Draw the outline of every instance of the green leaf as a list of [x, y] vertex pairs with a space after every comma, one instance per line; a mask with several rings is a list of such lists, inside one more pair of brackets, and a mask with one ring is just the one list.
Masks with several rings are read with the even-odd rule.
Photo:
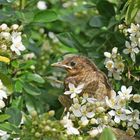
[[110, 18], [115, 15], [114, 5], [111, 3], [105, 0], [99, 0], [99, 2], [97, 2], [97, 8], [100, 14], [105, 17], [108, 18]]
[[2, 114], [1, 116], [0, 114], [0, 122], [4, 122], [6, 120], [10, 118], [10, 115], [6, 114]]
[[31, 11], [27, 12], [24, 11], [24, 12], [19, 11], [21, 12], [17, 11], [14, 13], [16, 14], [16, 18], [22, 22], [22, 23], [27, 24], [31, 23], [33, 20], [34, 16], [34, 12]]
[[10, 107], [11, 108], [6, 109], [6, 113], [10, 115], [11, 117], [8, 119], [10, 123], [11, 123], [17, 126], [19, 125], [21, 121], [22, 115], [19, 109]]
[[18, 133], [19, 132], [19, 128], [12, 124], [8, 122], [4, 123], [1, 123], [0, 126], [0, 130], [6, 131], [10, 133], [14, 132]]
[[0, 78], [5, 86], [6, 86], [11, 93], [13, 90], [12, 80], [6, 75], [0, 72]]
[[102, 20], [104, 20], [102, 16], [95, 16], [91, 18], [89, 22], [89, 25], [92, 27], [102, 27], [104, 25], [104, 21]]
[[41, 93], [40, 89], [39, 89], [36, 87], [30, 84], [25, 83], [24, 86], [24, 90], [29, 94], [35, 96], [42, 94]]
[[57, 20], [57, 15], [54, 11], [50, 10], [46, 10], [44, 11], [38, 12], [34, 17], [33, 22], [51, 22]]
[[138, 0], [132, 1], [134, 0], [129, 0], [127, 3], [127, 5], [129, 5], [126, 13], [125, 20], [126, 23], [129, 24], [132, 22], [133, 22], [134, 19], [136, 15], [140, 8], [140, 1]]
[[22, 85], [21, 81], [17, 80], [15, 84], [15, 90], [16, 92], [20, 92], [21, 94], [23, 87], [23, 83]]
[[40, 83], [45, 83], [45, 81], [40, 75], [36, 74], [30, 74], [32, 73], [28, 74], [27, 75], [27, 79], [30, 81], [34, 81]]
[[65, 33], [61, 33], [57, 35], [57, 36], [61, 42], [67, 46], [78, 49], [81, 53], [82, 52], [86, 53], [82, 46], [82, 44], [80, 44], [80, 43], [75, 37], [73, 34], [74, 33], [66, 32]]
[[105, 128], [102, 133], [99, 139], [100, 140], [117, 140], [113, 132], [110, 128]]

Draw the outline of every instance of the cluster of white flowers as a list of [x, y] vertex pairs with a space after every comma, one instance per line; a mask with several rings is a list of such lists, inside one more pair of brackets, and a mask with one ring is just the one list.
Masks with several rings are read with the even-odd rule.
[[[134, 110], [128, 106], [128, 103], [132, 101], [139, 103], [140, 101], [140, 95], [136, 94], [135, 95], [131, 94], [132, 90], [132, 86], [126, 88], [126, 86], [122, 86], [120, 92], [119, 90], [117, 94], [113, 89], [111, 98], [106, 97], [104, 101], [99, 101], [93, 97], [88, 97], [90, 96], [86, 93], [85, 93], [81, 96], [79, 96], [79, 93], [81, 93], [84, 85], [80, 85], [76, 87], [73, 84], [69, 83], [69, 90], [64, 93], [66, 95], [70, 95], [70, 97], [73, 101], [71, 106], [68, 111], [67, 115], [63, 118], [62, 123], [66, 129], [67, 134], [76, 134], [76, 135], [80, 134], [81, 131], [82, 133], [82, 129], [86, 127], [87, 129], [87, 133], [89, 133], [91, 137], [95, 137], [97, 135], [102, 132], [105, 127], [117, 127], [121, 126], [125, 129], [128, 134], [133, 136], [135, 135], [135, 131], [139, 128], [140, 123], [139, 112], [138, 110]], [[74, 124], [78, 125], [77, 129], [74, 126]]]
[[1, 110], [1, 109], [5, 107], [5, 101], [4, 103], [3, 99], [7, 99], [7, 93], [8, 93], [7, 89], [3, 84], [1, 80], [0, 81], [0, 112]]
[[108, 52], [104, 52], [104, 56], [106, 57], [104, 64], [105, 62], [105, 66], [108, 70], [108, 76], [111, 77], [112, 77], [113, 75], [114, 79], [119, 80], [121, 80], [121, 75], [124, 70], [124, 66], [125, 66], [123, 62], [123, 60], [121, 56], [118, 52], [118, 48], [116, 47], [115, 46], [112, 50], [112, 53]]
[[13, 53], [14, 51], [17, 55], [21, 55], [21, 51], [24, 51], [25, 50], [25, 46], [23, 45], [22, 40], [21, 34], [23, 34], [18, 30], [20, 30], [20, 26], [16, 24], [14, 24], [10, 27], [6, 26], [8, 25], [4, 23], [1, 25], [0, 26], [0, 47], [1, 51], [5, 51], [3, 52], [7, 51], [7, 53], [10, 49]]
[[130, 54], [130, 56], [133, 62], [135, 63], [136, 61], [135, 55], [139, 53], [140, 51], [140, 25], [138, 24], [131, 23], [131, 24], [130, 28], [126, 29], [125, 28], [125, 32], [129, 33], [127, 34], [129, 39], [129, 41], [126, 41], [125, 44], [126, 47], [123, 51], [124, 54]]

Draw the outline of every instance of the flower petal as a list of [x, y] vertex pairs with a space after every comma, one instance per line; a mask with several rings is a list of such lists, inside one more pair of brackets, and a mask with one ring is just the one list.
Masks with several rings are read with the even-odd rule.
[[81, 111], [77, 109], [78, 110], [73, 110], [74, 115], [77, 117], [81, 117], [82, 115]]
[[119, 116], [115, 116], [115, 117], [114, 121], [117, 123], [120, 123], [120, 119]]
[[127, 94], [128, 92], [130, 94], [132, 91], [132, 86], [129, 86], [127, 90]]
[[72, 92], [70, 91], [65, 91], [64, 94], [67, 95], [72, 94]]
[[89, 118], [91, 118], [95, 116], [95, 113], [93, 112], [89, 112], [85, 115]]
[[69, 85], [69, 89], [75, 89], [75, 88], [74, 84], [70, 83], [69, 83], [68, 87]]

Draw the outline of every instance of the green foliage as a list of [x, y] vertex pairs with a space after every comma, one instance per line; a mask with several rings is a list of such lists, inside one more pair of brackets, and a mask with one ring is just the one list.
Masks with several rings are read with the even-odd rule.
[[[66, 140], [66, 136], [65, 136], [58, 120], [55, 120], [61, 118], [63, 112], [63, 108], [58, 100], [58, 96], [63, 93], [64, 88], [62, 85], [65, 74], [60, 70], [55, 69], [51, 67], [51, 64], [63, 58], [64, 54], [78, 54], [86, 56], [93, 60], [99, 68], [107, 74], [107, 71], [104, 66], [104, 51], [111, 51], [113, 47], [118, 47], [119, 53], [124, 49], [126, 37], [123, 33], [118, 30], [118, 25], [125, 22], [129, 26], [131, 22], [135, 22], [135, 18], [140, 8], [140, 0], [127, 0], [123, 1], [119, 0], [88, 0], [90, 1], [77, 0], [77, 6], [70, 1], [72, 4], [67, 7], [63, 5], [69, 1], [65, 0], [44, 0], [49, 8], [45, 10], [39, 10], [37, 7], [38, 0], [0, 0], [0, 23], [6, 23], [9, 27], [13, 24], [17, 24], [21, 25], [21, 30], [23, 33], [22, 39], [26, 49], [21, 56], [16, 56], [15, 53], [3, 52], [0, 51], [0, 55], [10, 58], [10, 64], [6, 64], [0, 61], [0, 79], [7, 88], [9, 92], [8, 97], [5, 101], [6, 105], [0, 113], [0, 129], [6, 131], [14, 137], [20, 137], [24, 136], [24, 140], [32, 139], [34, 140], [40, 137], [44, 140], [51, 140], [60, 138], [62, 140]], [[139, 79], [140, 71], [139, 64], [140, 66], [140, 54], [137, 55], [137, 63], [133, 64], [129, 57], [121, 53], [122, 57], [125, 58], [125, 62], [126, 66], [123, 75], [123, 79], [119, 81], [110, 78], [110, 83], [117, 92], [124, 83], [127, 86], [133, 85], [133, 93], [140, 94], [139, 82], [137, 78]], [[44, 132], [44, 126], [38, 126], [43, 122], [42, 118], [46, 119], [46, 112], [53, 108], [56, 112], [55, 116], [51, 122], [53, 127], [58, 128], [59, 132], [51, 133], [53, 132], [46, 133]], [[115, 140], [115, 137], [110, 129], [105, 129], [98, 140]], [[36, 109], [38, 116], [34, 119], [37, 119], [37, 124], [33, 124], [33, 119], [29, 114]], [[18, 127], [24, 115], [26, 116], [26, 123], [20, 128]], [[139, 104], [132, 103], [132, 108], [139, 109]], [[29, 53], [33, 53], [35, 57], [26, 57]], [[70, 136], [69, 140], [74, 139], [79, 139], [75, 136]], [[82, 135], [83, 139], [88, 139], [90, 137]], [[41, 134], [45, 133], [45, 137]], [[53, 31], [54, 35], [51, 34]]]
[[117, 140], [115, 136], [110, 128], [105, 128], [100, 137], [99, 140]]

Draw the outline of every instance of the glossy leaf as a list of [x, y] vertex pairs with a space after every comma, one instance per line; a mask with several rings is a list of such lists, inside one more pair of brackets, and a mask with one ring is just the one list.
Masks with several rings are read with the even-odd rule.
[[27, 93], [31, 95], [36, 96], [41, 94], [41, 91], [39, 90], [40, 89], [30, 84], [25, 83], [24, 85], [24, 89]]
[[6, 114], [1, 114], [0, 117], [0, 122], [2, 122], [10, 118], [10, 115]]
[[33, 22], [51, 22], [57, 20], [57, 15], [54, 11], [50, 10], [46, 10], [44, 11], [38, 12], [34, 17]]
[[36, 74], [30, 74], [32, 73], [28, 74], [27, 75], [27, 79], [30, 81], [34, 81], [40, 83], [44, 83], [45, 81], [40, 75]]

